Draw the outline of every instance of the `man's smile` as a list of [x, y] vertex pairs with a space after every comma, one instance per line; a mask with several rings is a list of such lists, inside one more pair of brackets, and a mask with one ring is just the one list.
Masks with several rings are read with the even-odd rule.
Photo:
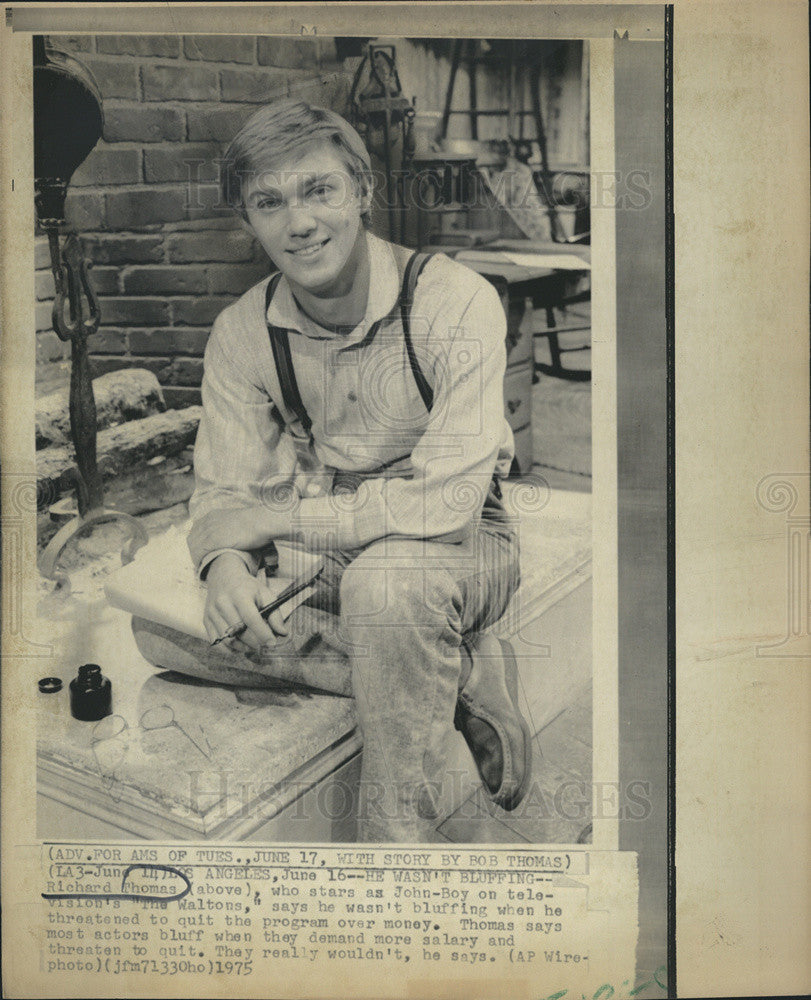
[[345, 299], [351, 294], [352, 303], [342, 302], [346, 320], [363, 318], [368, 294], [368, 254], [362, 216], [371, 204], [371, 196], [354, 177], [339, 153], [326, 140], [298, 157], [284, 160], [268, 171], [253, 178], [243, 191], [247, 222], [270, 258], [288, 278], [305, 312], [309, 295], [315, 297], [309, 304], [313, 318], [334, 319], [331, 308], [325, 313], [319, 312], [325, 299]]
[[314, 255], [329, 242], [329, 238], [325, 238], [324, 240], [309, 243], [303, 247], [290, 249], [287, 252], [300, 258], [306, 258], [311, 257]]

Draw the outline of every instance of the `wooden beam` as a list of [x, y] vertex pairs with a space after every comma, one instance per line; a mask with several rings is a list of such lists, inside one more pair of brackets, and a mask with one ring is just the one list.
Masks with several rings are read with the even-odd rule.
[[[139, 418], [164, 411], [166, 407], [162, 390], [157, 378], [153, 373], [144, 369], [133, 368], [114, 371], [93, 380], [93, 391], [96, 405], [97, 429], [101, 430], [114, 424]], [[37, 399], [35, 416], [36, 424], [36, 445], [38, 449], [54, 445], [67, 445], [71, 443], [69, 404], [69, 387], [65, 387]]]

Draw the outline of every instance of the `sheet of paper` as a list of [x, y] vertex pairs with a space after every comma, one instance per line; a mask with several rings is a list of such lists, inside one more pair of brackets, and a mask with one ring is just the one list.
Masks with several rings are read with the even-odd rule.
[[[137, 552], [134, 561], [110, 575], [105, 582], [105, 593], [111, 604], [133, 615], [139, 616], [204, 640], [208, 638], [203, 623], [207, 591], [205, 584], [196, 579], [186, 540], [189, 524], [180, 527], [174, 526], [165, 533], [153, 538]], [[279, 545], [279, 569], [277, 574], [267, 578], [266, 585], [273, 600], [294, 580], [319, 564], [320, 558], [289, 546]], [[312, 592], [306, 589], [282, 607], [282, 612], [285, 617]]]
[[481, 263], [510, 263], [531, 269], [546, 268], [581, 271], [590, 269], [590, 263], [574, 254], [546, 252], [521, 252], [502, 250], [473, 249], [461, 251], [455, 255], [455, 259], [461, 262], [467, 261]]

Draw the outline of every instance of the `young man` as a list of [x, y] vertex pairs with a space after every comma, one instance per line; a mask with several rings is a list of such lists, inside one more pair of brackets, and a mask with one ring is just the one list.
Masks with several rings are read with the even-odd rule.
[[507, 809], [517, 806], [530, 779], [530, 734], [517, 706], [515, 663], [496, 640], [478, 634], [501, 617], [518, 584], [518, 539], [501, 505], [498, 479], [510, 469], [514, 442], [504, 415], [505, 319], [498, 295], [486, 280], [441, 254], [427, 261], [408, 302], [400, 301], [411, 252], [377, 238], [368, 231], [372, 192], [371, 164], [361, 138], [338, 114], [287, 100], [259, 110], [236, 136], [225, 157], [222, 190], [267, 252], [280, 274], [257, 284], [217, 318], [206, 350], [202, 419], [195, 449], [196, 490], [190, 504], [193, 526], [188, 543], [198, 572], [207, 582], [206, 628], [212, 641], [240, 622], [249, 626], [243, 641], [270, 657], [293, 625], [274, 615], [266, 623], [257, 611], [267, 596], [257, 569], [274, 540], [294, 541], [324, 553], [326, 564], [314, 602], [339, 616], [339, 632], [350, 659], [358, 720], [364, 738], [358, 838], [370, 841], [424, 841], [434, 838], [436, 791], [445, 769], [444, 750], [453, 724], [463, 732], [491, 798]]

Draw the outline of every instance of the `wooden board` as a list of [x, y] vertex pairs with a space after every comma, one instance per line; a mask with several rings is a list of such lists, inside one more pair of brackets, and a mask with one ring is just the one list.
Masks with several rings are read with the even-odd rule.
[[[153, 373], [144, 369], [134, 368], [108, 373], [93, 380], [93, 391], [96, 408], [96, 428], [101, 430], [109, 426], [164, 411], [166, 407], [158, 379]], [[53, 392], [37, 398], [35, 412], [36, 434], [36, 448], [57, 444], [70, 444], [72, 440], [70, 428], [69, 399], [69, 386], [65, 385]]]
[[[241, 690], [195, 680], [166, 672], [149, 677], [138, 693], [137, 710], [126, 718], [127, 727], [124, 733], [98, 741], [96, 725], [78, 722], [65, 711], [56, 718], [43, 708], [39, 728], [38, 762], [47, 797], [71, 801], [90, 814], [149, 836], [208, 837], [240, 820], [252, 818], [254, 827], [283, 808], [306, 787], [322, 779], [360, 745], [350, 740], [355, 729], [353, 700], [305, 692]], [[156, 729], [144, 728], [144, 714], [169, 705], [176, 724]]]
[[532, 366], [528, 361], [523, 364], [509, 369], [506, 374], [504, 381], [505, 416], [513, 429], [519, 429], [531, 423], [532, 417]]
[[[97, 437], [98, 466], [103, 479], [107, 480], [131, 469], [138, 463], [159, 456], [176, 455], [194, 443], [202, 410], [200, 406], [157, 413], [101, 430]], [[38, 507], [53, 502], [62, 491], [72, 487], [76, 469], [73, 447], [68, 445], [54, 445], [37, 451], [37, 485]]]
[[[39, 757], [38, 835], [45, 837], [115, 839], [124, 835], [155, 839], [165, 838], [279, 842], [349, 842], [356, 839], [355, 809], [360, 773], [360, 738], [356, 729], [349, 729], [345, 738], [326, 748], [277, 787], [270, 785], [232, 782], [229, 775], [220, 785], [222, 791], [239, 788], [245, 799], [226, 816], [214, 809], [206, 819], [181, 810], [168, 811], [153, 797], [138, 802], [127, 796], [116, 803], [99, 788], [97, 780], [71, 765]], [[513, 636], [519, 670], [519, 686], [522, 709], [534, 732], [542, 731], [571, 704], [591, 681], [591, 589], [587, 582], [542, 611], [523, 630], [524, 638]], [[533, 824], [531, 812], [505, 813], [490, 803], [477, 814], [470, 803], [481, 798], [481, 788], [470, 755], [459, 733], [448, 732], [447, 774], [439, 796], [437, 825], [446, 839], [473, 842], [517, 841], [558, 842], [552, 832], [531, 833], [523, 827]], [[550, 772], [546, 745], [544, 756], [536, 765], [534, 777], [545, 788], [555, 774]], [[200, 772], [200, 789], [217, 787], [212, 772]], [[587, 719], [577, 739], [591, 738]], [[264, 778], [260, 760], [255, 761], [256, 773]], [[461, 816], [467, 818], [463, 829], [458, 829]], [[570, 840], [569, 830], [557, 840]], [[448, 817], [454, 817], [451, 825], [443, 825]]]

